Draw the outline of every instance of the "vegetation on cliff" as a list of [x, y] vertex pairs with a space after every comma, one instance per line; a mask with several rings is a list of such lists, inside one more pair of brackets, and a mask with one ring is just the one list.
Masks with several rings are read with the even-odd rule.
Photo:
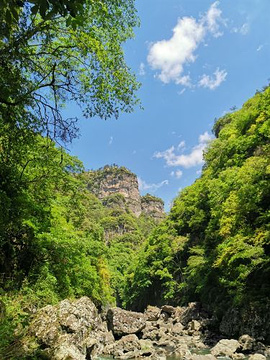
[[213, 130], [217, 138], [211, 142], [204, 155], [205, 163], [201, 177], [192, 185], [183, 190], [177, 198], [166, 220], [152, 233], [135, 260], [126, 281], [125, 300], [127, 307], [134, 309], [143, 309], [148, 303], [155, 304], [167, 303], [182, 304], [188, 301], [199, 300], [221, 315], [231, 306], [241, 306], [254, 303], [262, 309], [266, 309], [270, 291], [270, 206], [270, 87], [263, 92], [259, 93], [245, 103], [242, 109], [227, 114], [216, 122]]

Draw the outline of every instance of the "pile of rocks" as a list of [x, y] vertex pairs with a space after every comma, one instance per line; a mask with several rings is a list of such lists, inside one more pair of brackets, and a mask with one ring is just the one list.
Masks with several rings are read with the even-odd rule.
[[[180, 359], [195, 360], [213, 360], [220, 356], [228, 357], [234, 360], [244, 359], [247, 355], [252, 354], [249, 360], [266, 360], [265, 356], [270, 355], [270, 350], [261, 343], [247, 335], [243, 335], [238, 341], [233, 339], [222, 339], [211, 349], [205, 345], [204, 340], [210, 337], [208, 326], [210, 321], [207, 313], [202, 309], [198, 303], [191, 303], [186, 307], [174, 307], [166, 305], [160, 308], [149, 306], [144, 314], [128, 311], [118, 308], [112, 308], [105, 312], [100, 314], [95, 306], [89, 298], [85, 297], [72, 302], [64, 299], [58, 306], [47, 306], [38, 311], [31, 324], [24, 345], [24, 350], [27, 355], [34, 351], [44, 358], [56, 360], [87, 360], [101, 358], [105, 356], [123, 360], [128, 359], [140, 359], [144, 358], [164, 360], [170, 355]], [[198, 354], [209, 352], [206, 356]]]

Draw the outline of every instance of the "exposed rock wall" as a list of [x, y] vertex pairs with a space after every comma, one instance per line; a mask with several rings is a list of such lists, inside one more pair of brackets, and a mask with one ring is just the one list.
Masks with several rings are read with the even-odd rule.
[[146, 214], [148, 216], [150, 216], [157, 220], [161, 220], [163, 219], [165, 215], [164, 210], [164, 203], [162, 199], [156, 197], [149, 194], [145, 194], [147, 195], [141, 197], [141, 206], [142, 212]]
[[119, 207], [125, 210], [129, 209], [131, 211], [138, 217], [142, 213], [152, 217], [156, 220], [161, 220], [164, 216], [164, 204], [161, 199], [149, 194], [142, 197], [140, 196], [137, 176], [133, 173], [124, 167], [119, 167], [114, 165], [112, 166], [106, 166], [103, 168], [96, 171], [91, 171], [85, 174], [85, 178], [87, 183], [88, 189], [96, 195], [99, 199], [103, 200], [103, 204], [109, 207]]

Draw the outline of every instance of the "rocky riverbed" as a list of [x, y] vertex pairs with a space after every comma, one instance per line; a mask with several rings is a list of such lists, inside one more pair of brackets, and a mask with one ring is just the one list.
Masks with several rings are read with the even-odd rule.
[[144, 313], [131, 312], [118, 308], [112, 308], [100, 312], [89, 298], [84, 297], [75, 301], [64, 300], [56, 306], [47, 306], [39, 310], [34, 316], [23, 342], [23, 353], [30, 356], [33, 351], [39, 354], [42, 359], [63, 360], [118, 359], [122, 360], [147, 358], [164, 360], [175, 359], [200, 360], [214, 360], [220, 357], [226, 357], [226, 359], [239, 360], [249, 357], [249, 360], [265, 360], [270, 354], [270, 349], [258, 339], [253, 338], [248, 334], [244, 334], [238, 339], [223, 339], [210, 331], [212, 320], [207, 312], [202, 309], [198, 303], [191, 303], [186, 307], [174, 307], [165, 305], [160, 308], [149, 306]]

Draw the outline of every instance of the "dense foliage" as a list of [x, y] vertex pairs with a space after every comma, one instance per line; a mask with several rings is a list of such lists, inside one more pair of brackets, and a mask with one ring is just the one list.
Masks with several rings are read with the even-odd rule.
[[217, 138], [211, 142], [204, 156], [205, 163], [202, 175], [194, 184], [184, 189], [176, 199], [168, 217], [151, 235], [129, 271], [126, 283], [125, 300], [128, 307], [134, 309], [143, 309], [148, 303], [157, 304], [168, 302], [174, 304], [185, 303], [189, 301], [200, 300], [221, 315], [230, 306], [238, 306], [250, 303], [258, 303], [263, 309], [269, 299], [270, 287], [270, 123], [270, 87], [263, 92], [258, 93], [243, 105], [243, 109], [227, 114], [216, 122], [213, 130]]
[[0, 108], [0, 122], [23, 126], [42, 133], [54, 139], [68, 141], [77, 135], [76, 119], [64, 115], [63, 110], [64, 105], [75, 103], [81, 107], [84, 115], [88, 117], [98, 116], [102, 118], [118, 117], [121, 111], [130, 112], [137, 102], [135, 94], [138, 84], [125, 63], [122, 45], [126, 40], [133, 36], [133, 27], [138, 24], [133, 0], [126, 1], [122, 0], [115, 2], [107, 0], [98, 1], [94, 0], [58, 1], [37, 0], [9, 1], [4, 0], [0, 5], [0, 81], [1, 85]]
[[[137, 249], [156, 224], [153, 220], [142, 215], [138, 219], [125, 205], [125, 200], [121, 194], [114, 194], [101, 201], [87, 189], [86, 175], [80, 162], [55, 146], [51, 140], [30, 133], [23, 139], [27, 139], [23, 153], [17, 151], [16, 146], [22, 146], [21, 137], [15, 142], [10, 164], [3, 155], [1, 166], [3, 170], [9, 165], [8, 170], [12, 169], [13, 178], [1, 180], [0, 257], [0, 294], [7, 313], [0, 327], [0, 355], [2, 347], [4, 353], [8, 344], [14, 340], [14, 330], [27, 322], [32, 312], [39, 307], [67, 298], [72, 298], [87, 295], [99, 306], [103, 306], [122, 303], [125, 271], [129, 267]], [[5, 134], [1, 134], [1, 147], [5, 150]]]
[[115, 302], [115, 290], [112, 286], [112, 278], [110, 274], [108, 249], [104, 241], [105, 230], [100, 221], [109, 214], [97, 198], [86, 190], [85, 184], [79, 175], [83, 168], [79, 160], [68, 155], [59, 145], [72, 140], [77, 134], [76, 119], [69, 118], [64, 106], [78, 104], [86, 117], [98, 116], [102, 118], [117, 117], [121, 111], [130, 112], [137, 102], [135, 93], [139, 86], [125, 62], [122, 44], [133, 35], [133, 28], [138, 22], [133, 0], [124, 1], [94, 0], [2, 0], [0, 4], [0, 82], [1, 86], [0, 105], [0, 297], [0, 358], [7, 356], [6, 347], [14, 337], [14, 328], [19, 333], [31, 313], [38, 307], [68, 297], [88, 295], [99, 305]]

